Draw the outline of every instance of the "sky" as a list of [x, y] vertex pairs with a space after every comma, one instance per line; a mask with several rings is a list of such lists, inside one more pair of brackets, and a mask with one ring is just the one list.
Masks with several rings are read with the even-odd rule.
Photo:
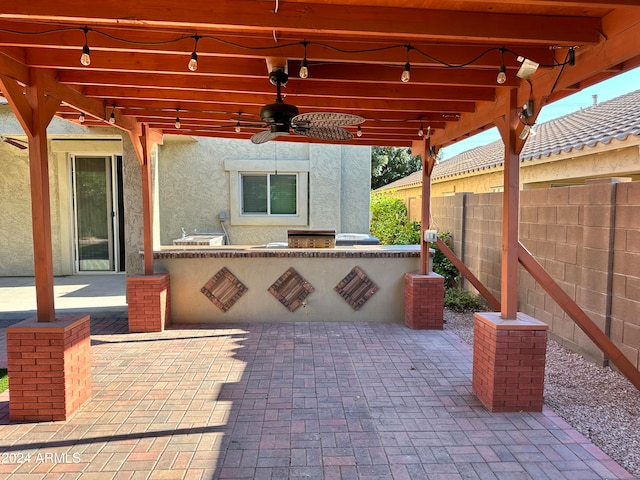
[[[640, 89], [640, 66], [630, 71], [590, 87], [543, 107], [535, 123], [543, 123], [593, 105], [593, 95], [597, 95], [600, 103], [633, 91]], [[446, 147], [441, 150], [441, 158], [447, 160], [460, 153], [492, 142], [500, 138], [497, 128], [493, 128], [452, 145]]]

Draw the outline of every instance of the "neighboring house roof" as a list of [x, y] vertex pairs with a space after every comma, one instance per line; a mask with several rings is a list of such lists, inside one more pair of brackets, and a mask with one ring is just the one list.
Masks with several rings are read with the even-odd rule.
[[[559, 154], [594, 146], [599, 143], [608, 144], [612, 139], [625, 140], [629, 135], [640, 136], [640, 90], [627, 94], [544, 123], [536, 125], [537, 135], [529, 136], [520, 156], [521, 162]], [[432, 173], [432, 179], [439, 179], [486, 169], [503, 165], [504, 147], [502, 140], [498, 140], [489, 144], [469, 150], [437, 164]], [[382, 190], [419, 185], [422, 181], [422, 172], [418, 171], [380, 188]]]

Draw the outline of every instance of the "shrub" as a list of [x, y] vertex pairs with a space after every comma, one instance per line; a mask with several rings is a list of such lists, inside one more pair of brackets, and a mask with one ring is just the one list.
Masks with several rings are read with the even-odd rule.
[[[435, 249], [435, 252], [433, 260], [433, 271], [438, 274], [444, 277], [444, 283], [445, 289], [457, 287], [460, 275], [458, 270], [448, 258], [432, 243], [430, 247]], [[453, 240], [451, 232], [441, 232], [438, 236], [453, 252]]]
[[383, 192], [383, 193], [371, 193], [371, 221], [370, 226], [371, 234], [379, 239], [381, 244], [385, 245], [402, 244], [397, 242], [409, 237], [406, 233], [409, 222], [406, 207], [402, 200]]
[[461, 288], [445, 288], [444, 306], [456, 312], [463, 312], [482, 311], [486, 310], [486, 306], [481, 298]]

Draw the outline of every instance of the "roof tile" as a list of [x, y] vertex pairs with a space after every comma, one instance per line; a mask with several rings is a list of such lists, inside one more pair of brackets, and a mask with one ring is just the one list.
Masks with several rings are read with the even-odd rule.
[[[625, 140], [629, 135], [640, 136], [640, 89], [627, 94], [535, 126], [538, 134], [529, 136], [520, 156], [521, 162], [559, 154], [594, 146], [599, 143], [608, 144], [612, 139]], [[439, 179], [503, 165], [503, 140], [498, 140], [462, 153], [439, 163], [434, 167], [432, 178]], [[422, 179], [422, 172], [416, 172], [380, 188], [385, 190], [404, 187], [420, 183]]]

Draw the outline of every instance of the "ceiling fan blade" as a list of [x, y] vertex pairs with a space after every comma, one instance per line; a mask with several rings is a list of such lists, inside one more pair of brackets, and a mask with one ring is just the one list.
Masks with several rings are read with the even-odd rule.
[[335, 112], [308, 112], [293, 117], [291, 121], [292, 125], [296, 125], [312, 127], [338, 127], [356, 125], [363, 123], [366, 119], [357, 115]]
[[322, 126], [318, 127], [314, 125], [308, 128], [304, 128], [294, 129], [295, 133], [305, 136], [319, 139], [339, 141], [342, 140], [349, 140], [353, 139], [353, 135], [347, 130], [339, 126]]
[[28, 148], [26, 144], [28, 142], [21, 140], [7, 137], [3, 136], [0, 136], [0, 141], [4, 142], [23, 150]]
[[288, 132], [273, 132], [269, 130], [264, 130], [266, 131], [259, 132], [253, 135], [251, 138], [252, 143], [256, 144], [260, 144], [265, 143], [274, 139], [280, 136], [288, 135]]

